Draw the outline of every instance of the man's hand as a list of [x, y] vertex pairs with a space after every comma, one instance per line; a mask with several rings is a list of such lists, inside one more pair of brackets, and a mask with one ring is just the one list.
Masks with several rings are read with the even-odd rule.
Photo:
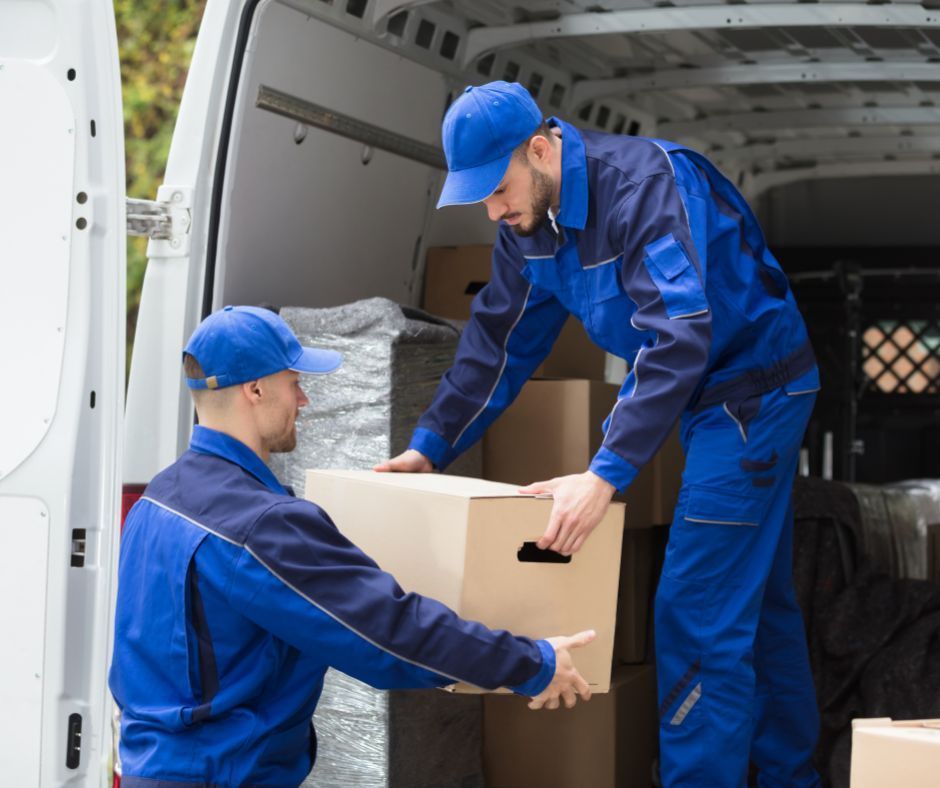
[[533, 483], [518, 490], [525, 494], [542, 494], [549, 493], [553, 496], [554, 502], [548, 526], [544, 534], [537, 543], [540, 549], [550, 549], [567, 556], [577, 552], [605, 514], [615, 490], [612, 485], [592, 472], [559, 477], [546, 481]]
[[433, 464], [426, 456], [415, 450], [409, 449], [397, 456], [374, 466], [372, 470], [380, 472], [432, 472], [434, 469]]
[[591, 698], [591, 692], [587, 683], [574, 666], [570, 653], [571, 649], [582, 647], [594, 640], [596, 633], [591, 629], [569, 637], [552, 637], [546, 639], [554, 647], [556, 659], [556, 668], [554, 676], [547, 688], [530, 700], [528, 707], [534, 710], [544, 708], [552, 710], [559, 708], [561, 698], [568, 709], [574, 707], [579, 696], [585, 702]]

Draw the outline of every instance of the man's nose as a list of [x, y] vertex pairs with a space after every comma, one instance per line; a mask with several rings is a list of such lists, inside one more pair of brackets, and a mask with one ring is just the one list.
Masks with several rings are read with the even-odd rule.
[[298, 387], [298, 394], [297, 399], [299, 408], [302, 408], [309, 404], [310, 401], [303, 389]]
[[489, 220], [496, 222], [501, 219], [505, 212], [503, 204], [492, 197], [491, 197], [484, 200], [483, 202], [487, 210]]

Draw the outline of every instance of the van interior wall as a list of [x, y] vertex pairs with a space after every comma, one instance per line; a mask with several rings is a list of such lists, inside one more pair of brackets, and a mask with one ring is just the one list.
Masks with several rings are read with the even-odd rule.
[[800, 181], [773, 189], [764, 196], [760, 204], [760, 212], [765, 231], [771, 246], [940, 246], [940, 224], [935, 219], [936, 206], [940, 197], [940, 185], [936, 176], [900, 176], [896, 177], [845, 178]]
[[411, 304], [418, 302], [426, 233], [441, 180], [441, 172], [429, 166], [314, 127], [304, 128], [300, 123], [255, 106], [260, 86], [266, 86], [425, 143], [439, 146], [439, 130], [449, 90], [442, 75], [278, 2], [269, 2], [256, 12], [254, 40], [247, 51], [231, 139], [217, 258], [215, 307], [228, 303], [267, 303], [279, 306], [329, 306], [377, 295]]
[[449, 206], [436, 211], [432, 216], [428, 229], [428, 246], [448, 246], [486, 244], [494, 244], [497, 232], [497, 224], [489, 220], [484, 205], [471, 205], [469, 206]]

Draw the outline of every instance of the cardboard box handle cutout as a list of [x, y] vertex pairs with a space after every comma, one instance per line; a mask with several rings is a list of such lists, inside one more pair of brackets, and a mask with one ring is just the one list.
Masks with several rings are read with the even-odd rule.
[[486, 281], [470, 281], [467, 285], [464, 291], [464, 295], [476, 295], [486, 285]]
[[522, 546], [517, 552], [517, 558], [518, 562], [550, 563], [567, 564], [571, 562], [571, 556], [565, 556], [555, 551], [548, 549], [539, 549], [536, 542], [524, 542]]

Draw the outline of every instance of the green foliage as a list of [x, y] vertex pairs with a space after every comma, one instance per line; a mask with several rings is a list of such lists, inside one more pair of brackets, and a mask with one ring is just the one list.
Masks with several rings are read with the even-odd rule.
[[[125, 131], [127, 192], [130, 197], [154, 199], [158, 186], [162, 183], [176, 116], [206, 0], [114, 0], [123, 88], [123, 104]], [[147, 238], [129, 238], [127, 254], [127, 332], [129, 361], [145, 268]]]

